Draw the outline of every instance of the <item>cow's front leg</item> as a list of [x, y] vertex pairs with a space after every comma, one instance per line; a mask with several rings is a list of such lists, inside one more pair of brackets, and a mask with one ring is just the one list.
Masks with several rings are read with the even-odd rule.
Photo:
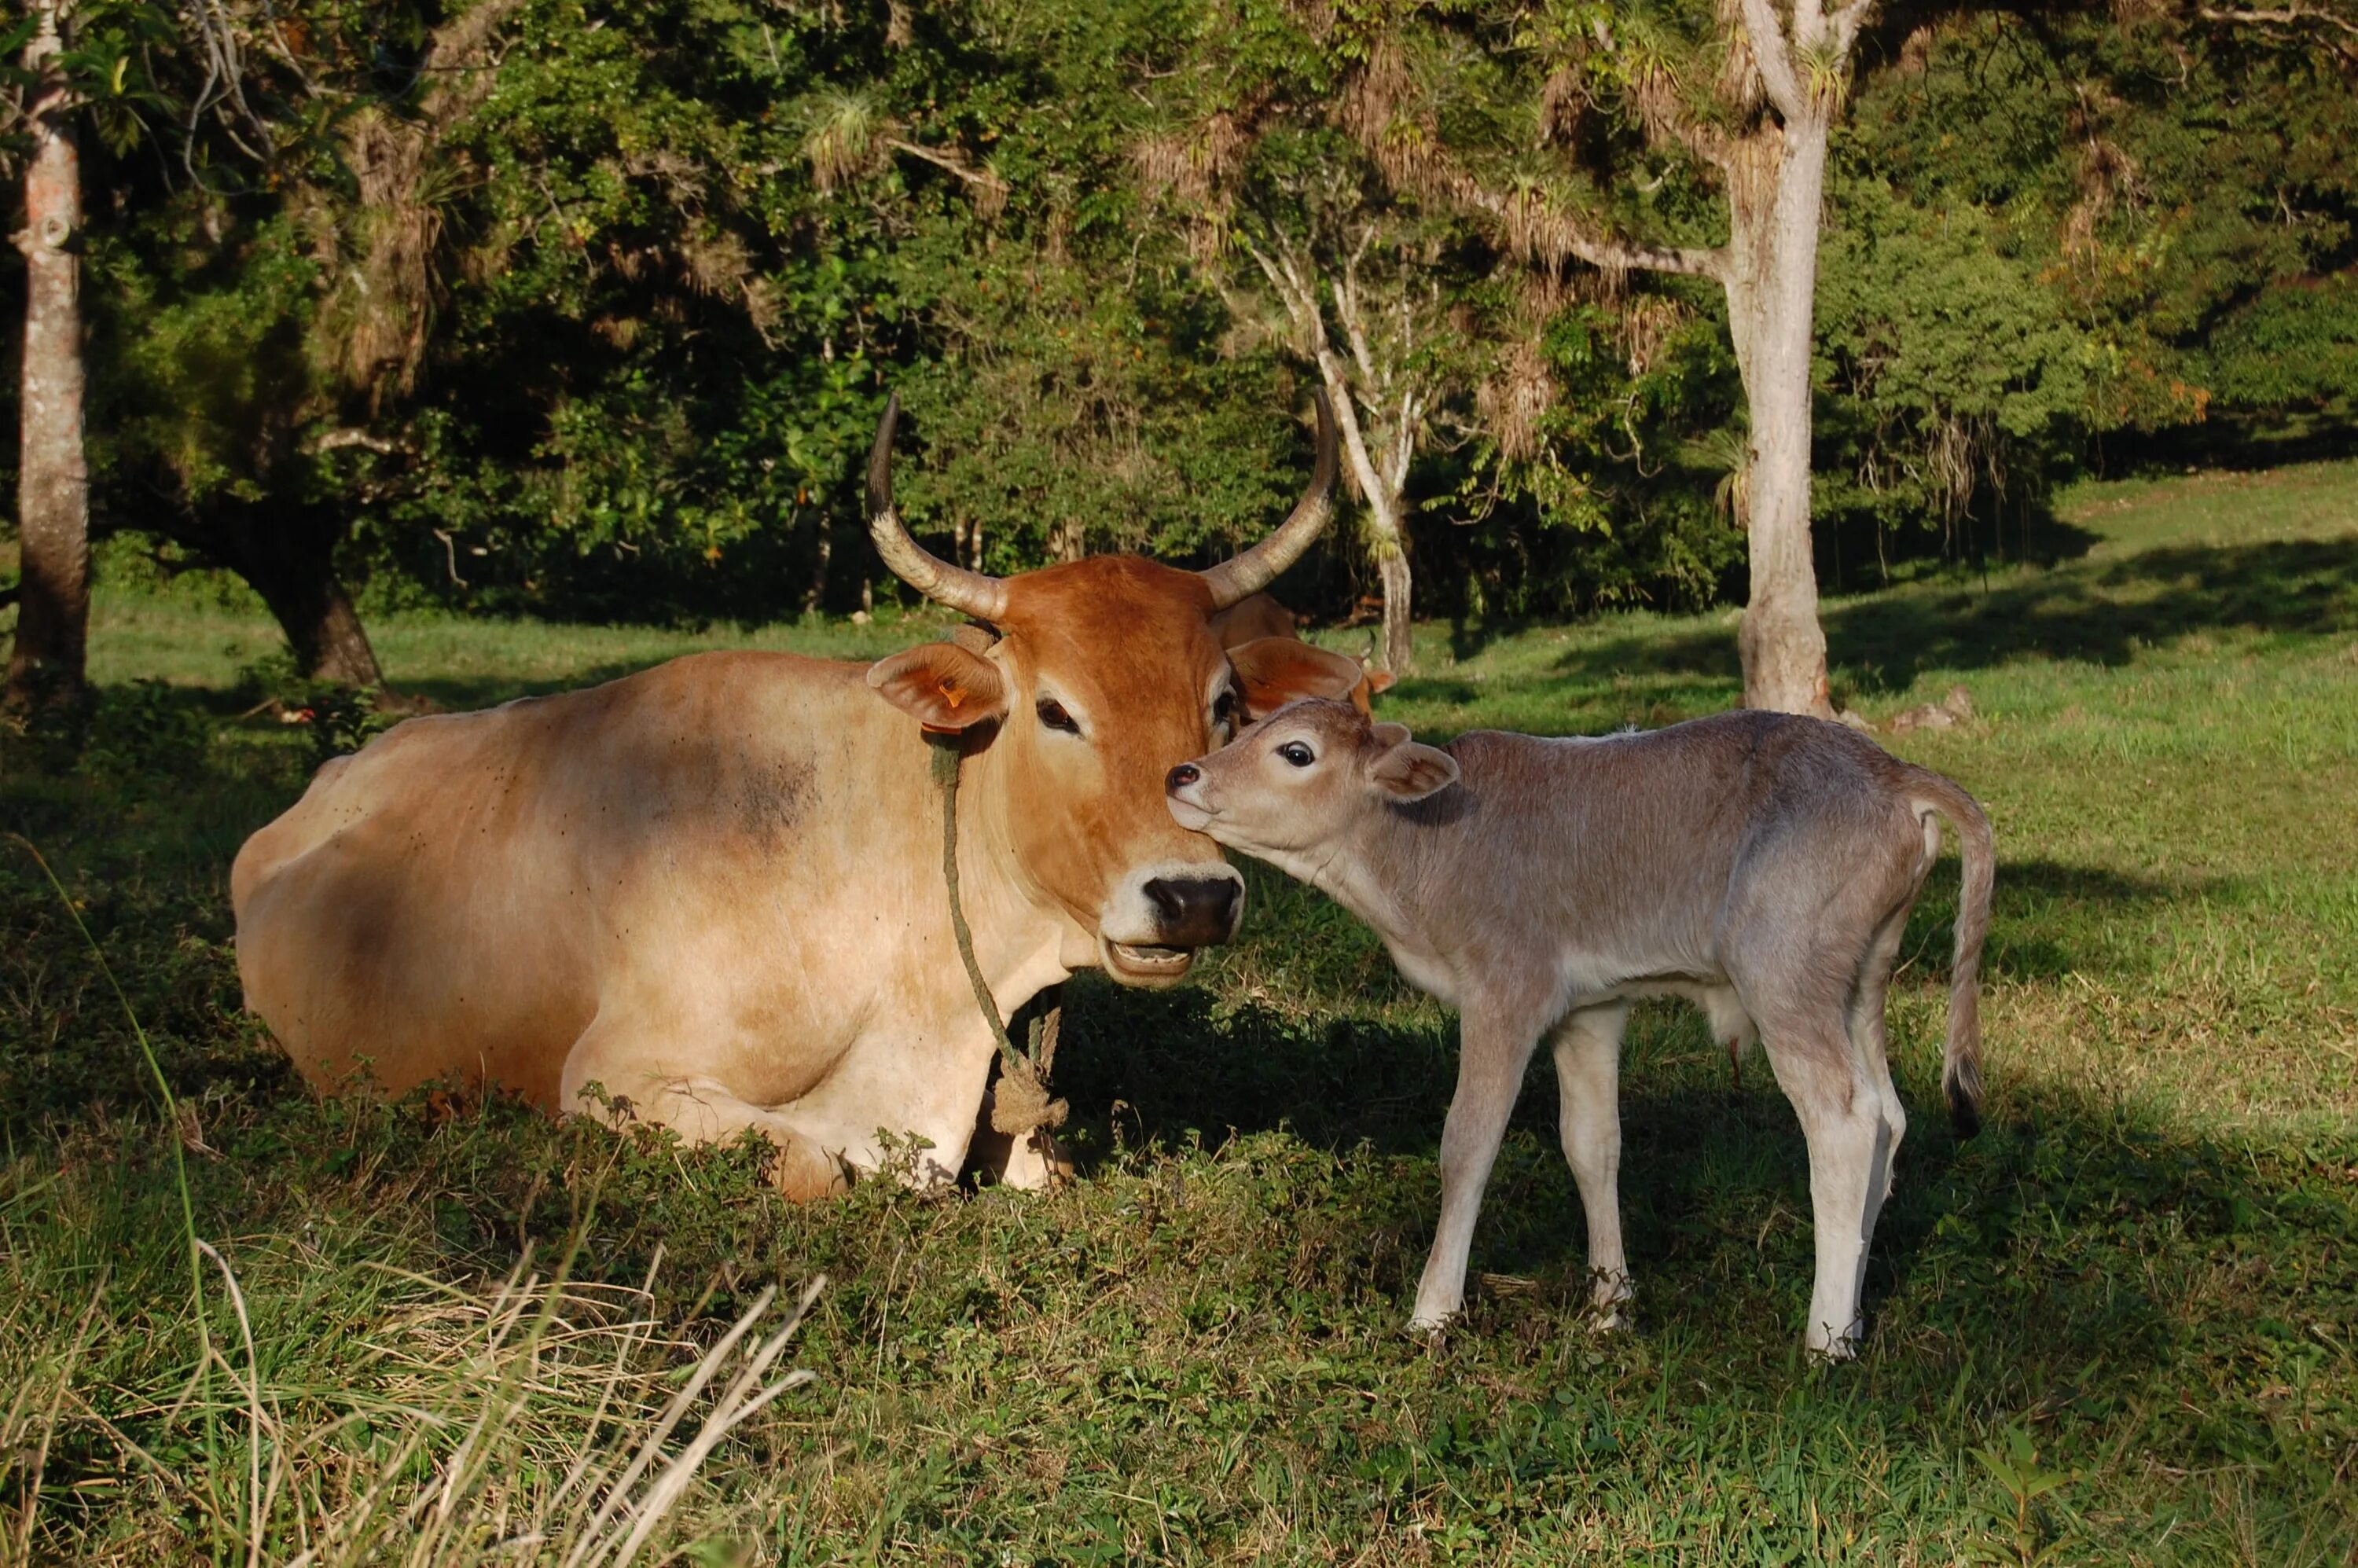
[[[775, 1111], [744, 1101], [716, 1077], [673, 1071], [632, 1051], [610, 1031], [592, 1025], [569, 1052], [561, 1081], [561, 1111], [593, 1116], [618, 1127], [639, 1121], [666, 1127], [690, 1145], [732, 1142], [750, 1130], [760, 1132], [778, 1152], [772, 1179], [784, 1195], [801, 1202], [845, 1191], [854, 1173], [846, 1150], [813, 1138]], [[594, 1083], [604, 1094], [602, 1105], [583, 1092]]]
[[1016, 1138], [998, 1131], [992, 1124], [995, 1103], [995, 1087], [986, 1091], [968, 1152], [968, 1166], [980, 1171], [997, 1184], [1022, 1190], [1049, 1189], [1071, 1178], [1075, 1171], [1066, 1151], [1045, 1126]]

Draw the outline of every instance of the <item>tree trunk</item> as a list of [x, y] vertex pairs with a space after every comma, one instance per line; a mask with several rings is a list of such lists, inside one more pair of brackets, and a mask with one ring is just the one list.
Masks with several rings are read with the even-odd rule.
[[1819, 623], [1811, 518], [1812, 395], [1811, 371], [1815, 281], [1829, 125], [1822, 110], [1758, 132], [1740, 151], [1730, 184], [1732, 231], [1726, 283], [1732, 336], [1747, 399], [1751, 441], [1747, 481], [1749, 591], [1739, 633], [1746, 707], [1831, 717], [1825, 642]]
[[19, 509], [21, 556], [19, 617], [7, 674], [6, 700], [13, 708], [77, 701], [84, 687], [90, 579], [87, 470], [83, 441], [84, 384], [76, 247], [81, 224], [78, 155], [69, 119], [73, 104], [54, 59], [60, 49], [55, 4], [43, 0], [38, 8], [40, 29], [25, 51], [24, 67], [40, 81], [28, 118], [35, 144], [26, 174], [26, 226], [15, 238], [27, 258], [25, 338], [22, 366]]
[[291, 514], [254, 514], [219, 520], [214, 527], [192, 531], [187, 541], [237, 572], [256, 591], [282, 628], [300, 674], [352, 687], [383, 688], [385, 683], [368, 636], [333, 565], [344, 529], [323, 515], [300, 512]]
[[830, 567], [832, 547], [832, 519], [830, 511], [822, 506], [815, 511], [815, 543], [813, 570], [801, 605], [806, 615], [823, 610]]
[[385, 684], [373, 647], [344, 588], [331, 568], [322, 563], [315, 571], [289, 563], [281, 569], [244, 573], [280, 624], [301, 675], [356, 688], [380, 688]]
[[1395, 676], [1407, 674], [1412, 662], [1412, 577], [1410, 564], [1403, 551], [1395, 546], [1379, 557], [1379, 572], [1384, 593], [1382, 658], [1385, 669]]
[[1405, 533], [1399, 517], [1402, 486], [1392, 481], [1393, 470], [1405, 477], [1408, 452], [1399, 444], [1414, 440], [1412, 429], [1393, 430], [1388, 443], [1379, 427], [1371, 441], [1342, 360], [1330, 351], [1320, 353], [1319, 362], [1330, 402], [1336, 411], [1347, 462], [1368, 507], [1369, 547], [1384, 593], [1383, 638], [1379, 652], [1384, 669], [1396, 676], [1408, 674], [1412, 659], [1412, 581]]

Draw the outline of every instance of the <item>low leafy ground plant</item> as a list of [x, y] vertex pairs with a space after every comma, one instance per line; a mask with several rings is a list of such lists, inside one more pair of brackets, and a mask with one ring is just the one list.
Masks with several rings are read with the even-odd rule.
[[[1966, 686], [1971, 719], [1883, 738], [1977, 792], [1997, 826], [2001, 867], [1984, 1005], [1992, 1102], [1979, 1138], [1950, 1137], [1936, 1087], [1954, 862], [1940, 869], [1911, 927], [1892, 1007], [1894, 1054], [1913, 1123], [1872, 1256], [1866, 1354], [1846, 1368], [1806, 1366], [1791, 1331], [1811, 1271], [1806, 1167], [1795, 1120], [1756, 1056], [1734, 1069], [1689, 1012], [1650, 1005], [1629, 1031], [1623, 1195], [1640, 1298], [1633, 1332], [1598, 1336], [1587, 1323], [1579, 1208], [1552, 1135], [1553, 1087], [1537, 1066], [1486, 1203], [1468, 1318], [1433, 1345], [1401, 1331], [1436, 1203], [1435, 1143], [1454, 1076], [1454, 1021], [1400, 984], [1368, 935], [1319, 897], [1252, 868], [1247, 936], [1170, 994], [1074, 983], [1058, 1069], [1084, 1179], [1060, 1194], [920, 1195], [882, 1181], [801, 1209], [769, 1195], [758, 1146], [686, 1151], [661, 1134], [553, 1124], [496, 1097], [315, 1099], [239, 1010], [224, 881], [237, 843], [300, 791], [313, 743], [239, 688], [269, 637], [251, 617], [168, 598], [101, 599], [98, 708], [78, 761], [0, 757], [0, 819], [57, 866], [62, 898], [14, 843], [0, 860], [0, 1552], [37, 1562], [616, 1561], [644, 1518], [640, 1559], [730, 1563], [2346, 1563], [2358, 1536], [2358, 466], [2100, 487], [2071, 498], [2089, 551], [2055, 568], [1942, 578], [1826, 607], [1840, 698], [1877, 722]], [[1629, 615], [1576, 627], [1430, 626], [1389, 711], [1431, 738], [1481, 725], [1586, 733], [1716, 710], [1737, 691], [1729, 622]], [[379, 640], [397, 683], [454, 708], [615, 674], [700, 643], [629, 631], [393, 621]], [[923, 623], [711, 637], [866, 656], [936, 633]], [[785, 1351], [745, 1377], [805, 1302], [790, 1358], [813, 1377], [785, 1390]], [[156, 1068], [79, 932], [121, 977]]]

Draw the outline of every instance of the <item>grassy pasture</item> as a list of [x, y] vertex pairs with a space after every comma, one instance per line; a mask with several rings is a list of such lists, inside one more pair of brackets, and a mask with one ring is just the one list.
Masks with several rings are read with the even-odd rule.
[[[635, 1521], [687, 1562], [1952, 1563], [2351, 1563], [2358, 1541], [2358, 464], [2086, 488], [2069, 502], [2084, 552], [2052, 567], [1936, 574], [1826, 608], [1839, 697], [1876, 719], [1967, 686], [1973, 721], [1886, 741], [1976, 791], [1996, 824], [2001, 868], [1985, 987], [1989, 1125], [1960, 1145], [1940, 1116], [1937, 1075], [1954, 861], [1942, 867], [1912, 925], [1891, 1012], [1898, 1076], [1914, 1119], [1869, 1271], [1870, 1341], [1857, 1366], [1813, 1370], [1796, 1349], [1811, 1262], [1805, 1162], [1795, 1120], [1756, 1056], [1737, 1078], [1687, 1011], [1647, 1007], [1629, 1032], [1623, 1195], [1641, 1301], [1636, 1332], [1598, 1337], [1584, 1323], [1579, 1206], [1553, 1140], [1553, 1087], [1536, 1066], [1485, 1206], [1469, 1320], [1436, 1346], [1400, 1333], [1437, 1202], [1433, 1152], [1454, 1073], [1452, 1021], [1398, 983], [1370, 936], [1325, 903], [1256, 869], [1247, 936], [1173, 994], [1074, 985], [1060, 1072], [1087, 1179], [1059, 1195], [923, 1198], [880, 1182], [806, 1210], [768, 1197], [752, 1151], [686, 1152], [436, 1095], [393, 1106], [312, 1100], [238, 1011], [224, 881], [236, 843], [299, 790], [310, 755], [303, 735], [254, 710], [273, 636], [250, 609], [180, 592], [103, 594], [93, 662], [106, 697], [83, 761], [61, 772], [20, 741], [0, 772], [0, 826], [36, 843], [60, 874], [70, 912], [17, 844], [0, 860], [0, 1561], [612, 1561]], [[1730, 620], [1628, 615], [1568, 628], [1432, 625], [1389, 711], [1432, 737], [1483, 724], [1563, 732], [1663, 722], [1725, 707], [1737, 691]], [[719, 635], [395, 619], [376, 633], [395, 681], [454, 707], [600, 678], [697, 646], [757, 643], [866, 657], [934, 633], [925, 621]], [[745, 1417], [661, 1510], [651, 1490], [746, 1358], [820, 1271], [831, 1281], [741, 1408], [795, 1365], [817, 1375]], [[102, 948], [178, 1101], [177, 1125], [76, 919]]]

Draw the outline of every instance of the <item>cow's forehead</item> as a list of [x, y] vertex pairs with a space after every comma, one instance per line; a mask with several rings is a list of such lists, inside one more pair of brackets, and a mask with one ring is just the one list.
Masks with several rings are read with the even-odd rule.
[[1099, 557], [1043, 568], [1008, 579], [1009, 596], [1001, 629], [1029, 653], [1037, 667], [1074, 665], [1074, 670], [1126, 668], [1166, 674], [1160, 666], [1167, 659], [1210, 663], [1217, 656], [1217, 645], [1209, 630], [1212, 601], [1209, 587], [1198, 574], [1131, 557]]

